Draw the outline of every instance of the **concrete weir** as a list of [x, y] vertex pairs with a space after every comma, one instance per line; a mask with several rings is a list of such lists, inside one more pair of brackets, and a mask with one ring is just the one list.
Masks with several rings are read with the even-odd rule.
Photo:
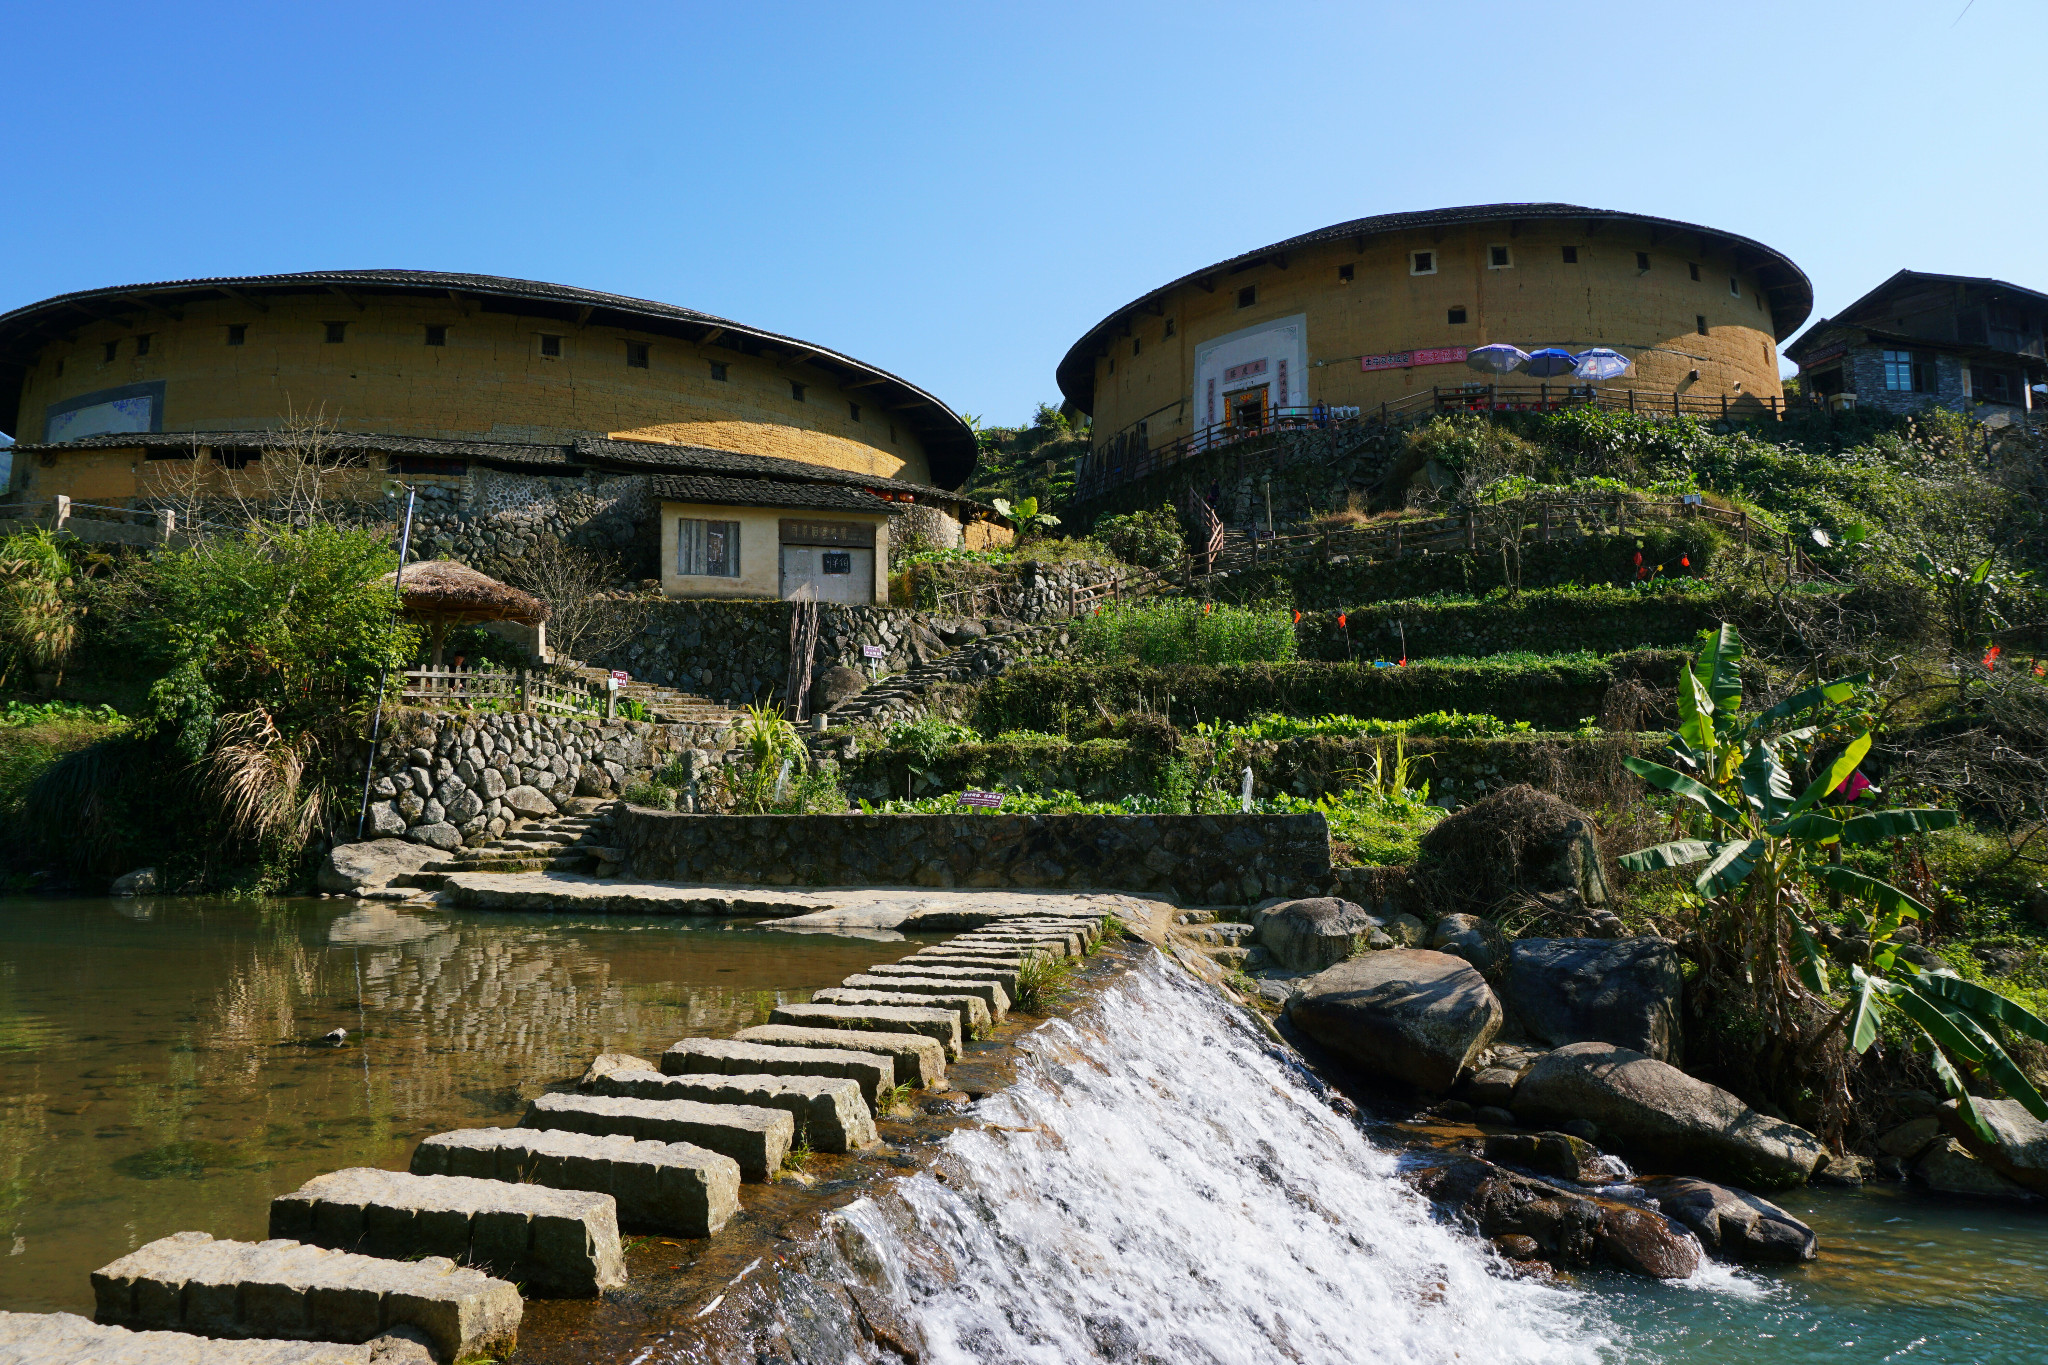
[[580, 1190], [613, 1197], [618, 1224], [630, 1230], [697, 1238], [714, 1235], [739, 1211], [740, 1166], [734, 1159], [693, 1144], [546, 1129], [481, 1128], [454, 1131], [427, 1137], [416, 1147], [411, 1162], [412, 1173], [532, 1184], [554, 1190]]
[[744, 1181], [764, 1181], [780, 1167], [794, 1139], [794, 1119], [786, 1111], [752, 1106], [709, 1104], [688, 1100], [653, 1100], [607, 1096], [554, 1093], [540, 1095], [529, 1106], [520, 1126], [594, 1134], [617, 1134], [651, 1141], [692, 1143], [730, 1157], [738, 1163]]
[[962, 1044], [961, 1016], [958, 1010], [922, 1007], [863, 1006], [820, 1004], [779, 1005], [771, 1011], [770, 1022], [806, 1028], [843, 1029], [869, 1032], [918, 1034], [939, 1041], [950, 1061], [959, 1058]]
[[426, 1175], [353, 1167], [314, 1178], [296, 1191], [273, 1199], [270, 1210], [270, 1236], [395, 1260], [421, 1255], [443, 1256], [526, 1286], [526, 1292], [543, 1297], [590, 1297], [627, 1282], [612, 1196], [443, 1174]]
[[994, 1019], [999, 1020], [1006, 1016], [1011, 1002], [1010, 995], [999, 982], [985, 977], [977, 979], [969, 973], [951, 978], [911, 973], [891, 974], [861, 973], [845, 978], [841, 987], [851, 990], [889, 992], [919, 996], [969, 995], [980, 999]]
[[771, 1024], [745, 1028], [734, 1035], [734, 1040], [753, 1044], [814, 1050], [852, 1049], [893, 1058], [896, 1083], [921, 1088], [933, 1088], [944, 1081], [947, 1055], [940, 1041], [918, 1034], [895, 1032], [888, 1033], [824, 1027]]
[[663, 1074], [818, 1076], [854, 1080], [871, 1112], [877, 1104], [879, 1092], [896, 1084], [894, 1057], [850, 1048], [781, 1047], [730, 1040], [692, 1038], [679, 1041], [665, 1051], [658, 1065]]
[[111, 1326], [191, 1332], [202, 1336], [364, 1342], [403, 1326], [423, 1331], [442, 1362], [478, 1354], [500, 1354], [513, 1348], [523, 1309], [515, 1285], [440, 1257], [400, 1262], [280, 1240], [257, 1243], [217, 1240], [202, 1232], [181, 1232], [150, 1243], [93, 1273], [97, 1320]]
[[272, 1339], [225, 1341], [180, 1332], [130, 1329], [100, 1324], [70, 1313], [21, 1313], [0, 1311], [0, 1365], [432, 1365], [435, 1356], [422, 1340], [390, 1335], [359, 1343], [288, 1341]]
[[795, 1140], [823, 1152], [848, 1152], [872, 1146], [879, 1140], [870, 1109], [855, 1080], [814, 1076], [666, 1074], [642, 1058], [606, 1053], [591, 1065], [580, 1087], [588, 1093], [652, 1100], [690, 1100], [705, 1104], [751, 1106], [786, 1111], [795, 1121]]

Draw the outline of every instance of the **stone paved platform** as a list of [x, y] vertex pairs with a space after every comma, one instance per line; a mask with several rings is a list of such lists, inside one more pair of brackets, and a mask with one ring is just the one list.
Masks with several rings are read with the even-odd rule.
[[97, 1323], [69, 1313], [20, 1313], [0, 1311], [0, 1365], [434, 1365], [434, 1355], [424, 1343], [390, 1335], [359, 1343], [252, 1340], [227, 1341], [173, 1331], [137, 1331]]
[[460, 1176], [509, 1182], [527, 1182], [557, 1190], [581, 1190], [613, 1196], [620, 1225], [630, 1230], [703, 1238], [719, 1231], [739, 1209], [740, 1167], [732, 1158], [689, 1143], [648, 1141], [616, 1134], [591, 1134], [552, 1129], [479, 1128], [454, 1131], [424, 1138], [412, 1154], [411, 1169], [415, 1174]]

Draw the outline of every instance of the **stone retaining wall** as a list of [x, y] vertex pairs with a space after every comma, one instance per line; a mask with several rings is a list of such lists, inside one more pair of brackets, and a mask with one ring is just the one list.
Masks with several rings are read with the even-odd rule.
[[401, 837], [442, 849], [481, 844], [503, 833], [513, 819], [552, 816], [574, 796], [610, 796], [690, 749], [684, 727], [618, 720], [610, 722], [538, 715], [404, 711], [387, 717], [372, 771], [368, 837]]
[[647, 476], [587, 473], [577, 477], [520, 475], [474, 466], [460, 482], [420, 483], [413, 538], [420, 559], [453, 559], [500, 577], [517, 576], [518, 561], [544, 541], [555, 540], [617, 558], [624, 582], [652, 576], [657, 572], [658, 532]]
[[1323, 895], [1332, 881], [1327, 823], [1320, 813], [1278, 816], [1007, 815], [994, 813], [910, 815], [701, 816], [624, 806], [614, 817], [615, 836], [640, 878], [716, 884], [843, 886], [874, 885], [1118, 890], [1153, 893], [1196, 904], [1250, 904], [1266, 898]]

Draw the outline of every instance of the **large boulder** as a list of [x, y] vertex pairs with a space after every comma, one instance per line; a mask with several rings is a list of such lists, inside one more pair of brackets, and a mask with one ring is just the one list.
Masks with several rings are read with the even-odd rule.
[[1796, 1125], [1758, 1113], [1730, 1093], [1637, 1051], [1599, 1042], [1583, 1042], [1548, 1052], [1530, 1067], [1516, 1087], [1513, 1111], [1525, 1121], [1562, 1123], [1581, 1119], [1590, 1121], [1640, 1166], [1652, 1166], [1763, 1189], [1803, 1184], [1829, 1157], [1817, 1137]]
[[1282, 902], [1259, 915], [1254, 936], [1259, 945], [1265, 947], [1276, 965], [1294, 972], [1315, 972], [1346, 960], [1381, 922], [1352, 902], [1332, 897], [1320, 897]]
[[1403, 1173], [1421, 1192], [1484, 1237], [1525, 1237], [1534, 1242], [1533, 1253], [1565, 1269], [1602, 1262], [1655, 1278], [1684, 1279], [1695, 1273], [1700, 1263], [1700, 1245], [1659, 1212], [1635, 1204], [1574, 1191], [1509, 1171], [1489, 1161], [1456, 1152], [1440, 1151], [1420, 1155]]
[[1520, 939], [1510, 946], [1503, 993], [1506, 1006], [1528, 1037], [1556, 1048], [1580, 1042], [1604, 1042], [1638, 1051], [1662, 1061], [1675, 1061], [1680, 1054], [1680, 1000], [1683, 978], [1674, 946], [1659, 937], [1616, 939]]
[[160, 890], [161, 879], [157, 867], [150, 866], [135, 870], [114, 879], [109, 888], [109, 895], [119, 897], [153, 895]]
[[386, 888], [399, 875], [413, 873], [446, 860], [443, 853], [431, 846], [393, 838], [385, 838], [334, 846], [323, 858], [316, 874], [316, 884], [319, 891], [343, 894], [358, 894]]
[[1303, 982], [1286, 1007], [1291, 1024], [1369, 1073], [1422, 1091], [1437, 1092], [1449, 1089], [1498, 1032], [1504, 1015], [1499, 1002], [1478, 971], [1456, 957], [1426, 950], [1388, 949], [1335, 965]]
[[1637, 1182], [1663, 1213], [1692, 1230], [1706, 1249], [1718, 1258], [1742, 1263], [1807, 1261], [1817, 1256], [1817, 1238], [1813, 1230], [1780, 1207], [1749, 1192], [1686, 1177], [1657, 1177]]
[[867, 679], [859, 670], [841, 664], [825, 670], [813, 683], [810, 698], [811, 713], [828, 713], [845, 702], [858, 696], [867, 688]]
[[1552, 795], [1523, 784], [1496, 791], [1442, 821], [1420, 840], [1428, 886], [1419, 888], [1447, 909], [1463, 905], [1484, 913], [1519, 893], [1538, 896], [1571, 892], [1587, 906], [1602, 905], [1609, 899], [1591, 817]]
[[2034, 1203], [2040, 1196], [2006, 1177], [1988, 1163], [1978, 1159], [1953, 1137], [1943, 1137], [1924, 1151], [1912, 1168], [1913, 1178], [1929, 1189], [1938, 1193], [1999, 1200], [2006, 1203]]
[[1987, 1142], [1968, 1125], [1955, 1100], [1946, 1101], [1935, 1115], [1942, 1126], [1971, 1153], [2006, 1178], [2037, 1194], [2048, 1195], [2048, 1125], [2034, 1118], [2018, 1101], [1973, 1098], [1973, 1107], [1997, 1137], [1996, 1142]]

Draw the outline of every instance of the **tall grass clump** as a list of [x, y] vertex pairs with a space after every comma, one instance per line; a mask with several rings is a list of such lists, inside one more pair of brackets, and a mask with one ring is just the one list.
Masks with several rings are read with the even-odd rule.
[[1288, 661], [1297, 656], [1291, 611], [1281, 607], [1240, 607], [1183, 600], [1109, 604], [1097, 614], [1082, 618], [1076, 636], [1080, 654], [1106, 660], [1133, 659], [1145, 665], [1214, 664]]

